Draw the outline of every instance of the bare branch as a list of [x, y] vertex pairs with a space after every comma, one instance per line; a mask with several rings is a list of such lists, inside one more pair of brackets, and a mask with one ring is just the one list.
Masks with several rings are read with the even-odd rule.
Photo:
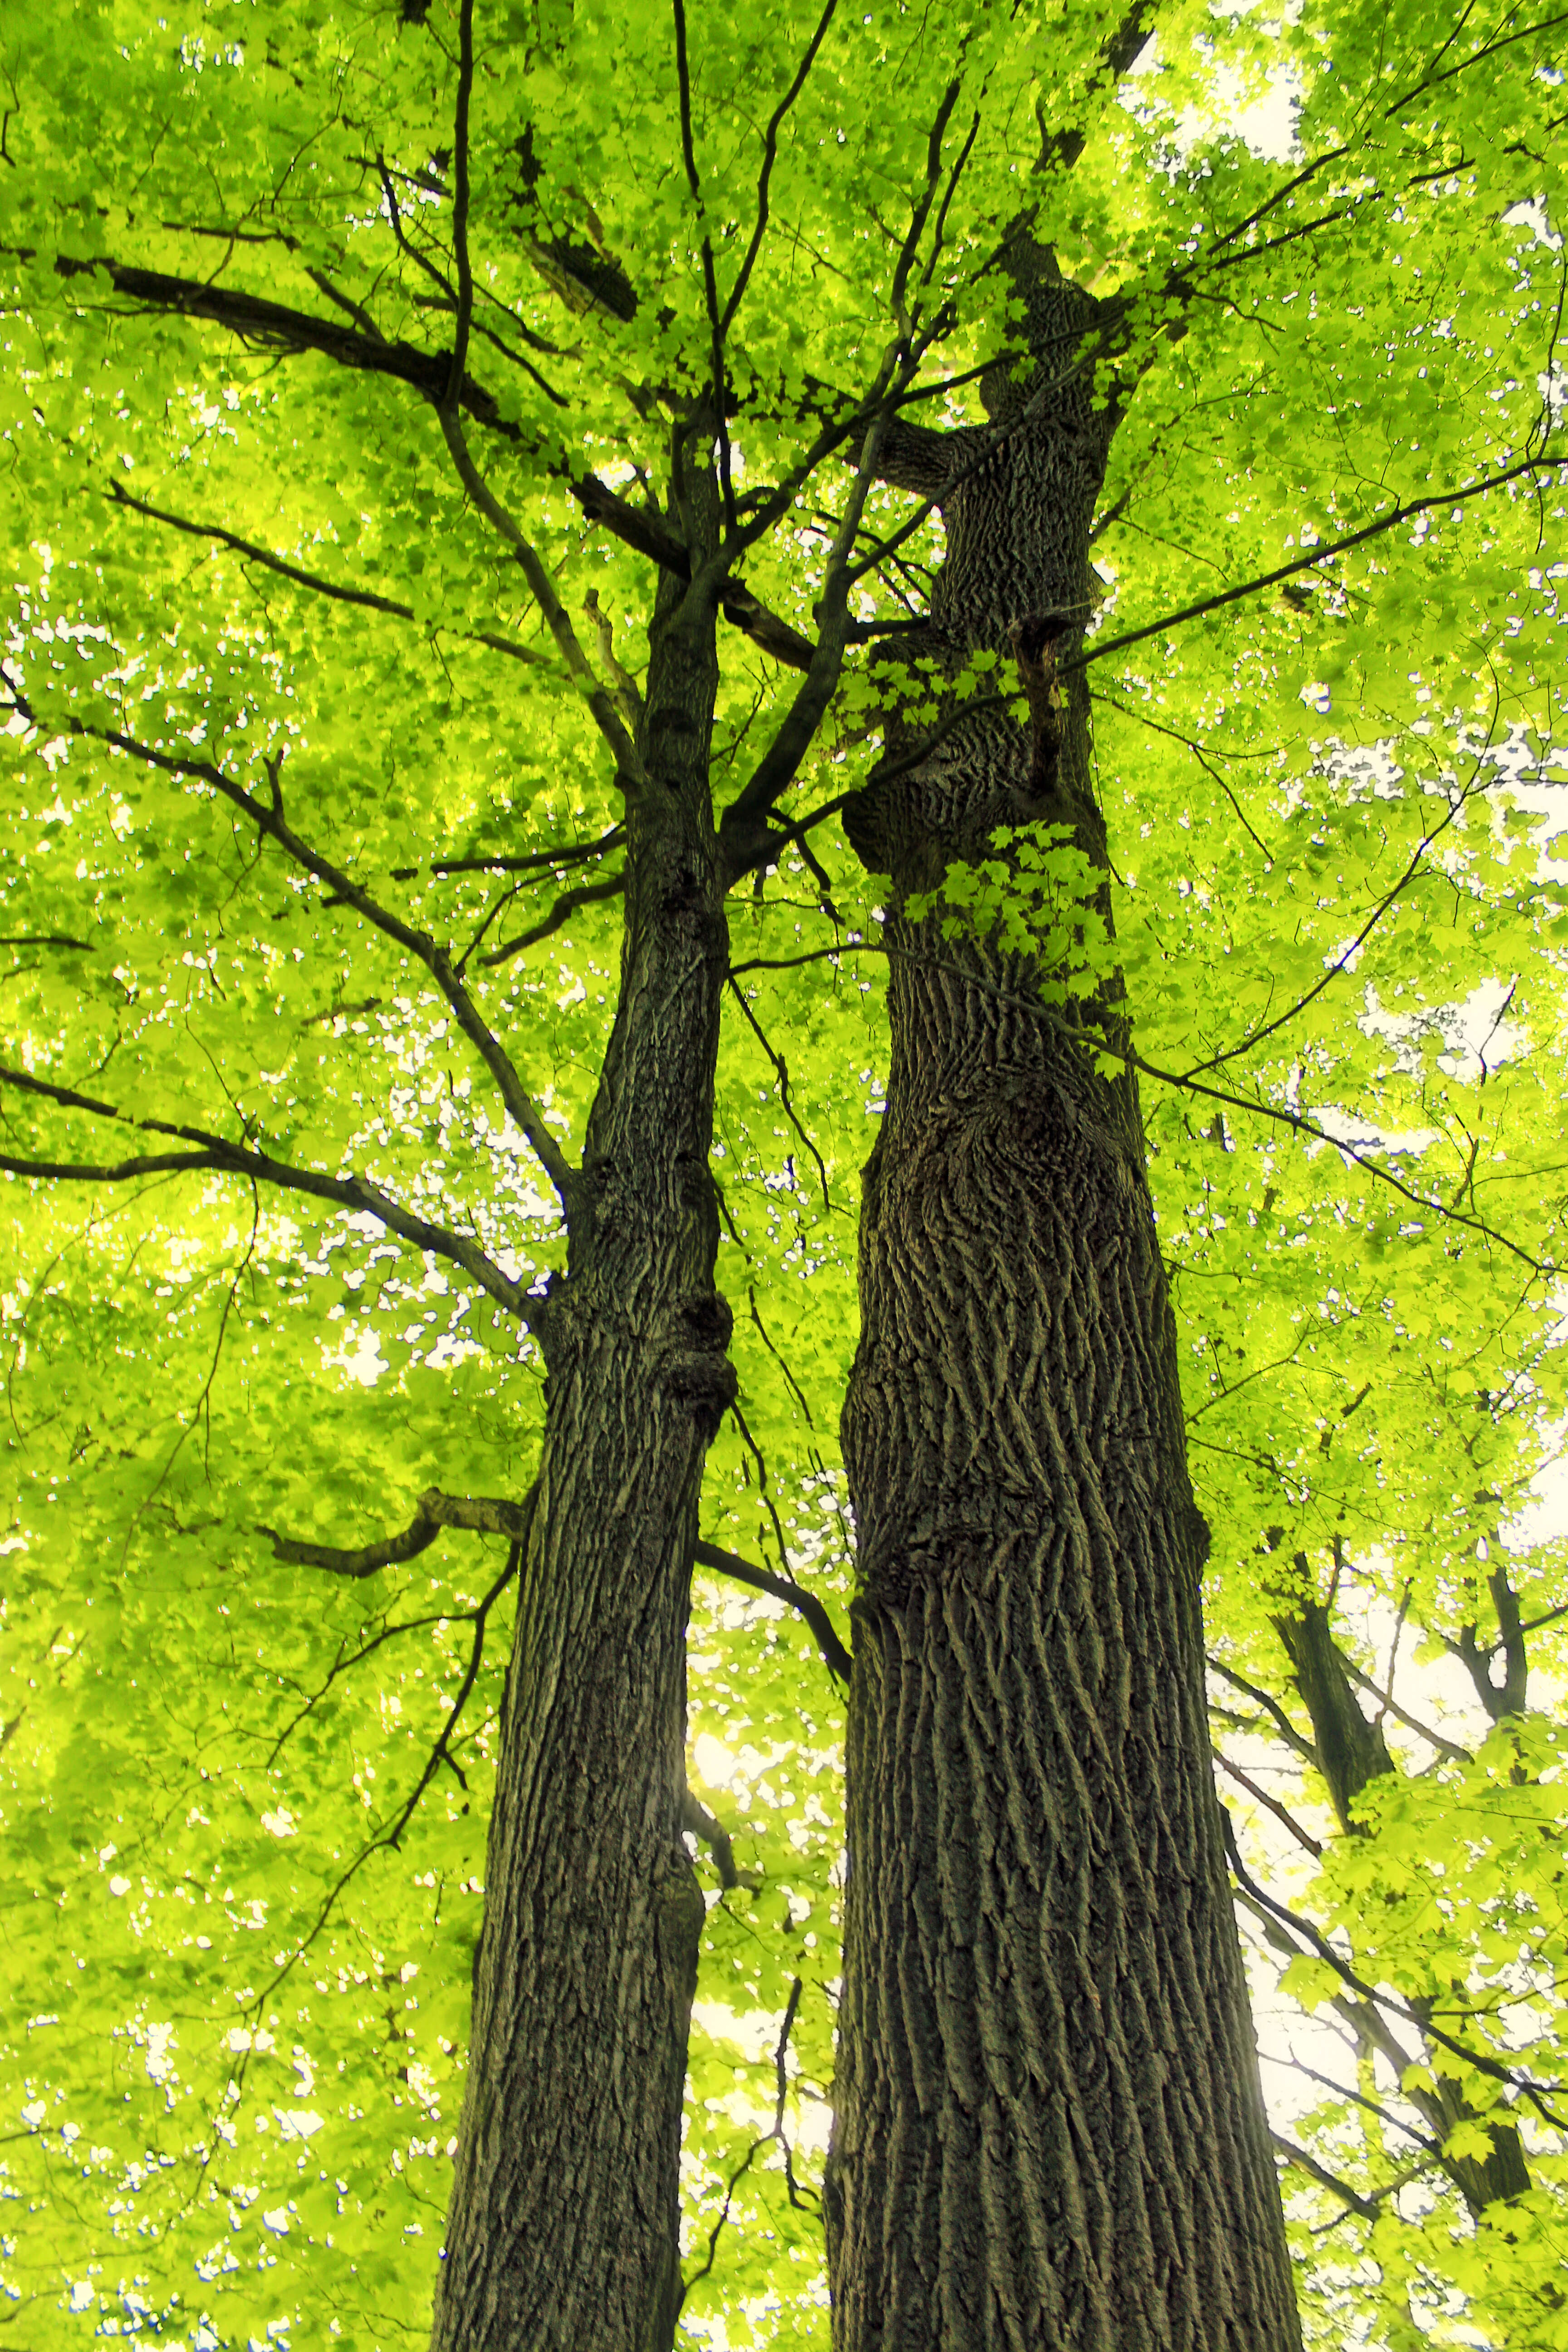
[[1446, 814], [1417, 844], [1402, 873], [1377, 902], [1351, 943], [1337, 955], [1317, 982], [1289, 1009], [1249, 1034], [1245, 1039], [1194, 1066], [1189, 1076], [1195, 1076], [1244, 1055], [1296, 1019], [1331, 984], [1344, 974], [1363, 944], [1389, 908], [1401, 898], [1420, 869], [1429, 849], [1457, 820], [1472, 797], [1487, 789], [1478, 779], [1491, 739], [1489, 730], [1486, 746], [1475, 756], [1472, 782], [1449, 803]]
[[[595, 842], [571, 845], [517, 856], [500, 853], [432, 861], [431, 874], [440, 876], [467, 872], [526, 872], [590, 862], [622, 845], [626, 838], [626, 825], [616, 823]], [[393, 878], [411, 879], [418, 873], [418, 868], [396, 869]]]
[[1326, 1961], [1355, 1993], [1367, 2002], [1384, 2009], [1482, 2074], [1526, 2095], [1553, 2129], [1563, 2129], [1565, 2121], [1546, 2104], [1548, 2097], [1560, 2095], [1559, 2084], [1539, 2082], [1486, 2052], [1467, 2045], [1432, 2022], [1430, 2016], [1382, 1994], [1360, 1977], [1315, 1925], [1267, 1894], [1252, 1878], [1242, 1861], [1230, 1816], [1222, 1804], [1220, 1811], [1226, 1853], [1239, 1885], [1253, 1901], [1300, 1936], [1317, 1957]]
[[418, 1218], [363, 1177], [337, 1178], [289, 1165], [199, 1129], [132, 1116], [109, 1104], [22, 1072], [0, 1067], [0, 1082], [79, 1111], [197, 1146], [185, 1152], [155, 1154], [116, 1163], [96, 1165], [0, 1156], [0, 1171], [22, 1177], [55, 1181], [120, 1181], [166, 1172], [203, 1169], [234, 1174], [322, 1200], [353, 1213], [369, 1213], [411, 1244], [456, 1265], [527, 1326], [533, 1306], [521, 1284], [506, 1276], [472, 1240]]
[[[108, 492], [114, 503], [194, 537], [215, 541], [295, 583], [334, 601], [382, 613], [411, 622], [417, 618], [413, 606], [372, 591], [344, 585], [290, 562], [257, 543], [246, 540], [218, 525], [195, 521], [132, 496], [119, 482], [110, 482]], [[463, 632], [465, 636], [526, 664], [538, 664], [542, 656], [520, 642], [491, 632]]]
[[771, 174], [776, 156], [778, 134], [784, 119], [800, 95], [836, 12], [838, 0], [827, 0], [793, 80], [767, 124], [763, 140], [763, 159], [758, 180], [757, 216], [747, 249], [719, 323], [720, 341], [726, 338], [744, 296], [768, 225]]
[[722, 1888], [727, 1892], [742, 1886], [754, 1892], [764, 1883], [762, 1871], [740, 1871], [734, 1861], [732, 1842], [729, 1833], [689, 1787], [682, 1801], [682, 1828], [710, 1847]]
[[454, 331], [454, 346], [447, 386], [441, 404], [442, 412], [456, 414], [460, 399], [473, 307], [474, 283], [468, 241], [469, 198], [469, 115], [474, 69], [473, 30], [473, 0], [459, 0], [459, 60], [454, 133], [454, 191], [452, 213], [453, 252], [458, 272], [458, 295]]
[[[259, 2013], [321, 1934], [343, 1890], [374, 1853], [397, 1847], [426, 1791], [444, 1763], [463, 1778], [451, 1751], [451, 1738], [479, 1676], [489, 1612], [519, 1570], [526, 1536], [526, 1520], [523, 1530], [510, 1546], [505, 1568], [467, 1619], [475, 1628], [469, 1661], [439, 1735], [413, 1790], [388, 1827], [366, 1843], [329, 1891], [310, 1928], [250, 2003], [250, 2013]], [[531, 1519], [538, 1487], [531, 1489], [522, 1508]]]
[[753, 1565], [735, 1554], [700, 1539], [694, 1548], [694, 1562], [774, 1597], [797, 1611], [812, 1631], [829, 1672], [847, 1687], [851, 1678], [853, 1664], [851, 1654], [841, 1641], [822, 1601], [788, 1577]]
[[792, 1125], [815, 1162], [822, 1186], [825, 1208], [830, 1211], [832, 1206], [826, 1167], [816, 1145], [797, 1115], [790, 1097], [787, 1066], [784, 1057], [773, 1048], [743, 992], [740, 990], [731, 975], [727, 975], [729, 986], [766, 1056], [773, 1066], [782, 1106]]
[[1263, 1707], [1289, 1748], [1315, 1769], [1318, 1761], [1315, 1747], [1297, 1730], [1281, 1706], [1268, 1692], [1251, 1683], [1215, 1658], [1210, 1654], [1206, 1661], [1209, 1669], [1223, 1680]]
[[703, 268], [704, 295], [710, 328], [712, 414], [716, 422], [721, 489], [726, 529], [733, 530], [736, 520], [723, 361], [724, 336], [720, 312], [712, 239], [708, 226], [694, 146], [691, 113], [691, 91], [684, 0], [672, 0], [682, 150], [689, 186], [701, 227], [700, 250]]
[[441, 425], [454, 466], [472, 502], [513, 552], [565, 663], [612, 753], [622, 789], [629, 793], [647, 782], [639, 752], [612, 698], [596, 677], [540, 555], [486, 483], [469, 454], [456, 408], [444, 407], [440, 413]]
[[271, 1540], [277, 1559], [286, 1563], [313, 1567], [353, 1579], [363, 1579], [389, 1566], [405, 1563], [428, 1549], [443, 1528], [503, 1535], [517, 1542], [525, 1532], [532, 1502], [514, 1503], [501, 1498], [450, 1496], [434, 1487], [422, 1494], [409, 1528], [385, 1540], [356, 1549], [344, 1549], [286, 1538], [261, 1525], [257, 1531]]
[[1215, 1746], [1211, 1751], [1215, 1762], [1253, 1799], [1280, 1822], [1299, 1843], [1317, 1859], [1323, 1852], [1321, 1842], [1312, 1837], [1295, 1819], [1287, 1807], [1270, 1795]]
[[[1147, 40], [1149, 21], [1155, 12], [1152, 0], [1135, 0], [1102, 47], [1099, 63], [1077, 95], [1080, 105], [1100, 92], [1107, 83], [1115, 84], [1128, 72]], [[1047, 131], [1042, 110], [1038, 110], [1043, 145], [1035, 170], [1042, 174], [1056, 169], [1070, 172], [1087, 146], [1087, 133], [1079, 127]]]
[[499, 966], [560, 930], [574, 912], [587, 905], [622, 897], [625, 886], [624, 873], [618, 873], [596, 883], [577, 885], [559, 895], [547, 916], [501, 947], [479, 958], [484, 968]]
[[1372, 523], [1335, 541], [1315, 547], [1310, 554], [1103, 643], [1094, 642], [1085, 651], [1059, 666], [1063, 677], [1192, 619], [1201, 617], [1252, 595], [1372, 540], [1424, 513], [1459, 505], [1516, 479], [1557, 471], [1560, 461], [1533, 455], [1458, 490], [1435, 494], [1395, 507]]
[[[383, 907], [344, 870], [310, 847], [285, 820], [279, 781], [284, 754], [280, 752], [267, 764], [273, 799], [269, 807], [209, 760], [166, 753], [118, 730], [95, 728], [70, 714], [56, 722], [74, 737], [102, 743], [163, 772], [202, 779], [245, 814], [262, 836], [273, 839], [294, 862], [425, 966], [498, 1086], [506, 1107], [544, 1169], [568, 1213], [576, 1197], [577, 1177], [505, 1051], [479, 1012], [457, 971], [448, 950]], [[40, 723], [26, 698], [12, 686], [12, 706], [34, 726]]]
[[1195, 1079], [1160, 1069], [1129, 1049], [1100, 1038], [1102, 1048], [1157, 1081], [1257, 1115], [1331, 1146], [1374, 1180], [1388, 1186], [1415, 1206], [1468, 1229], [1516, 1256], [1537, 1276], [1546, 1276], [1552, 1268], [1512, 1239], [1481, 1219], [1465, 1215], [1448, 1204], [1419, 1193], [1377, 1160], [1304, 1115], [1207, 1086]]
[[[357, 332], [353, 327], [225, 287], [215, 280], [189, 279], [129, 267], [106, 257], [88, 258], [59, 256], [56, 271], [67, 278], [103, 275], [114, 293], [143, 309], [167, 311], [216, 325], [252, 345], [292, 354], [313, 351], [344, 366], [401, 381], [438, 410], [450, 394], [451, 354]], [[566, 477], [566, 486], [586, 517], [679, 578], [690, 577], [689, 552], [657, 517], [643, 513], [593, 474]], [[721, 612], [767, 655], [795, 668], [805, 669], [811, 659], [811, 644], [738, 581], [725, 581], [719, 595]], [[517, 443], [522, 439], [520, 426], [503, 417], [497, 397], [466, 373], [458, 388], [458, 405], [484, 427]], [[447, 302], [455, 305], [454, 292], [426, 256], [414, 257], [435, 278]], [[19, 257], [31, 257], [33, 248], [16, 248]]]
[[1346, 2207], [1368, 2220], [1376, 2218], [1377, 2203], [1348, 2187], [1313, 2156], [1277, 2131], [1271, 2131], [1270, 2137], [1274, 2146], [1289, 2163], [1306, 2172], [1320, 2184], [1342, 2200]]
[[1344, 1672], [1361, 1687], [1378, 1699], [1384, 1708], [1438, 1753], [1457, 1761], [1471, 1761], [1471, 1751], [1447, 1739], [1400, 1706], [1376, 1681], [1339, 1651], [1339, 1661]]
[[[1371, 1156], [1305, 1115], [1209, 1086], [1200, 1080], [1158, 1068], [1121, 1043], [1086, 1030], [1070, 1031], [1077, 1044], [1091, 1045], [1158, 1082], [1263, 1118], [1331, 1147], [1373, 1180], [1386, 1185], [1422, 1211], [1468, 1229], [1516, 1256], [1537, 1276], [1547, 1276], [1554, 1268], [1484, 1220], [1466, 1215], [1444, 1202], [1420, 1193]], [[732, 967], [732, 971], [792, 969], [816, 961], [866, 953], [882, 954], [892, 960], [914, 961], [911, 955], [883, 941], [858, 940], [779, 959], [752, 958]], [[923, 957], [924, 967], [948, 972], [966, 985], [1057, 1026], [1064, 1026], [1059, 1014], [1043, 1002], [1004, 989], [977, 972], [942, 960]]]
[[707, 2256], [699, 2269], [683, 2280], [676, 2310], [681, 2310], [691, 2289], [710, 2273], [714, 2263], [718, 2242], [730, 2214], [734, 2191], [762, 2148], [777, 2142], [784, 2150], [785, 2175], [792, 2204], [799, 2206], [800, 2199], [793, 2170], [792, 2152], [784, 2132], [784, 2116], [787, 2086], [786, 2063], [788, 2043], [803, 1991], [803, 1979], [794, 1978], [775, 2054], [776, 2104], [773, 2128], [753, 2141], [728, 2181], [722, 2207], [710, 2233]]

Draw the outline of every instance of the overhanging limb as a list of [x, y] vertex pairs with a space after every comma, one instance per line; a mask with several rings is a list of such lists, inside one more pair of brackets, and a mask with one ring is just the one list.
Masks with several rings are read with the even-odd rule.
[[839, 1637], [822, 1601], [787, 1577], [757, 1566], [713, 1544], [700, 1539], [693, 1550], [694, 1562], [780, 1600], [796, 1611], [812, 1631], [829, 1672], [847, 1688], [853, 1671], [853, 1656]]
[[285, 1538], [264, 1525], [257, 1529], [272, 1542], [276, 1558], [282, 1562], [316, 1568], [353, 1579], [365, 1578], [386, 1567], [405, 1563], [428, 1549], [443, 1528], [503, 1535], [515, 1543], [524, 1535], [530, 1517], [530, 1505], [500, 1498], [452, 1496], [433, 1486], [420, 1496], [413, 1520], [405, 1529], [382, 1541], [352, 1550]]

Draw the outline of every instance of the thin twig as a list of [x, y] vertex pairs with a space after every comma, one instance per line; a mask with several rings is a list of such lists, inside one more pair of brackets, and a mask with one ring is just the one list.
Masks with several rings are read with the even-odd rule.
[[796, 1113], [790, 1097], [787, 1066], [784, 1055], [773, 1048], [743, 992], [740, 990], [732, 976], [729, 976], [728, 984], [765, 1055], [773, 1066], [778, 1085], [781, 1103], [793, 1127], [815, 1161], [822, 1187], [825, 1210], [831, 1212], [832, 1205], [826, 1167], [816, 1145]]
[[514, 554], [549, 629], [616, 761], [618, 783], [628, 792], [646, 782], [640, 754], [611, 697], [595, 676], [542, 561], [514, 520], [492, 492], [471, 457], [458, 413], [453, 408], [440, 411], [441, 428], [457, 471], [472, 502]]

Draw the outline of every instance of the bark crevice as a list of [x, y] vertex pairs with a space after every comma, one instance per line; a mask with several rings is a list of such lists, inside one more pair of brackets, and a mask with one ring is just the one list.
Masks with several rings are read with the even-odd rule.
[[[883, 767], [846, 817], [855, 848], [891, 881], [888, 1103], [864, 1184], [860, 1246], [862, 1330], [842, 1425], [860, 1554], [847, 1764], [846, 1955], [836, 2129], [826, 2200], [837, 2352], [893, 2346], [971, 2352], [1296, 2352], [1300, 2338], [1209, 1758], [1199, 1608], [1207, 1536], [1186, 1471], [1172, 1307], [1155, 1234], [1135, 1090], [1098, 1075], [1072, 1008], [1042, 1018], [1038, 964], [903, 911], [953, 858], [994, 857], [997, 826], [1063, 822], [1096, 868], [1106, 863], [1081, 676], [1058, 688], [1053, 660], [1089, 612], [1089, 536], [1114, 419], [1069, 358], [1094, 310], [1039, 259], [1018, 272], [1038, 362], [1061, 376], [1047, 398], [998, 371], [985, 387], [994, 418], [1013, 427], [983, 465], [947, 476], [947, 554], [926, 626], [899, 646], [951, 675], [980, 647], [1019, 659], [1031, 723], [976, 712], [921, 758], [895, 718]], [[893, 460], [930, 479], [941, 458], [922, 436]], [[1112, 1032], [1124, 1015], [1113, 983], [1086, 1015]]]

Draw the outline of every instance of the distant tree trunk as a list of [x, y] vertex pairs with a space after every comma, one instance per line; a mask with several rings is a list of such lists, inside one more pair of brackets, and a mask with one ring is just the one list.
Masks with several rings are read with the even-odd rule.
[[[980, 435], [901, 431], [884, 469], [903, 486], [942, 495], [949, 541], [927, 628], [898, 657], [931, 655], [951, 674], [978, 647], [1019, 654], [1036, 711], [1032, 730], [976, 716], [908, 775], [871, 782], [845, 821], [868, 866], [889, 875], [891, 1063], [882, 1129], [866, 1173], [860, 1243], [861, 1335], [843, 1423], [860, 1555], [848, 1750], [847, 1929], [836, 2129], [826, 2201], [838, 2352], [1292, 2352], [1300, 2340], [1208, 1755], [1199, 1592], [1207, 1538], [1187, 1476], [1173, 1319], [1153, 1225], [1135, 1089], [1098, 1076], [1068, 1014], [1041, 1005], [1037, 967], [895, 911], [955, 858], [988, 856], [996, 825], [1054, 818], [1103, 866], [1105, 834], [1089, 786], [1087, 694], [1052, 688], [1051, 644], [1070, 652], [1088, 612], [1089, 528], [1114, 421], [1070, 356], [1095, 311], [1034, 247], [1015, 259], [1039, 361], [1034, 383], [989, 382], [987, 407], [1014, 430], [976, 471]], [[1092, 1013], [1100, 1026], [1121, 1018], [1114, 988]], [[887, 765], [918, 740], [889, 730]]]
[[658, 597], [641, 748], [651, 782], [629, 804], [625, 947], [618, 1012], [586, 1140], [581, 1200], [571, 1210], [568, 1274], [554, 1285], [541, 1332], [549, 1379], [542, 1454], [521, 1567], [517, 1625], [504, 1706], [458, 2169], [436, 2299], [436, 2352], [668, 2352], [679, 2306], [679, 2167], [686, 2050], [704, 1904], [680, 1835], [684, 1790], [685, 1632], [702, 1459], [733, 1391], [728, 1308], [714, 1290], [719, 1217], [708, 1164], [727, 927], [706, 772], [717, 682], [713, 612], [667, 579]]
[[[1365, 1715], [1333, 1636], [1329, 1609], [1311, 1598], [1272, 1619], [1292, 1667], [1292, 1678], [1311, 1721], [1316, 1761], [1343, 1832], [1360, 1834], [1354, 1809], [1368, 1783], [1394, 1770], [1380, 1725]], [[1440, 2164], [1478, 2219], [1490, 2206], [1512, 2201], [1529, 2191], [1532, 2185], [1521, 2136], [1506, 2116], [1479, 2116], [1451, 2077], [1434, 2073], [1430, 2091], [1413, 2082], [1405, 2093], [1442, 2147], [1459, 2123], [1481, 2121], [1491, 2147], [1485, 2159], [1443, 2154]], [[1410, 2054], [1384, 2027], [1371, 2004], [1348, 1995], [1336, 2004], [1369, 2054], [1378, 2048], [1403, 2076]], [[1306, 1555], [1298, 1553], [1293, 1561], [1300, 1587], [1306, 1588], [1310, 1572]], [[1408, 2003], [1416, 2016], [1429, 2016], [1437, 2000], [1432, 1995]], [[1449, 2001], [1461, 2006], [1466, 1990], [1462, 1984], [1444, 1989]], [[1524, 1692], [1521, 1673], [1515, 1704], [1522, 1709]]]

